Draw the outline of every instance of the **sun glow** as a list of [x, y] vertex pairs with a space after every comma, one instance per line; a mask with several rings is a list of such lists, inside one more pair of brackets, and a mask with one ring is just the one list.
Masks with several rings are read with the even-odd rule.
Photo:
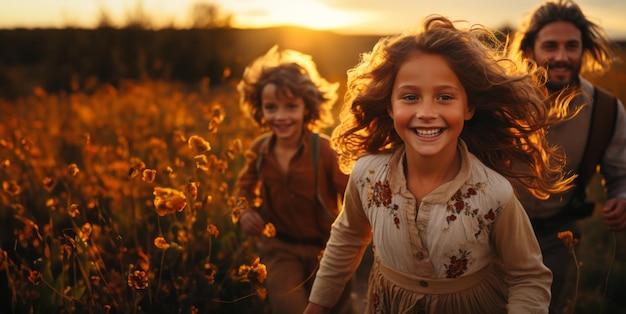
[[361, 14], [330, 8], [316, 0], [303, 0], [299, 1], [287, 0], [268, 0], [260, 2], [255, 8], [249, 8], [242, 10], [234, 5], [224, 3], [225, 10], [239, 12], [235, 18], [234, 27], [251, 28], [273, 26], [282, 26], [286, 25], [299, 26], [319, 30], [325, 30], [337, 28], [358, 23], [367, 17]]

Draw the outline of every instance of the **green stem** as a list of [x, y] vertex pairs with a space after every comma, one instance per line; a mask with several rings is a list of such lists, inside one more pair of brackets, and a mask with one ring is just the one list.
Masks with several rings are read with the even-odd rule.
[[158, 279], [156, 292], [155, 299], [158, 299], [158, 296], [160, 291], [159, 286], [160, 288], [162, 280], [163, 268], [164, 262], [165, 250], [161, 250], [161, 256], [159, 270], [159, 274]]
[[613, 265], [615, 259], [616, 249], [616, 237], [615, 232], [611, 232], [612, 238], [612, 250], [606, 277], [605, 280], [604, 290], [602, 298], [602, 301], [599, 313], [603, 313], [605, 303], [607, 294], [610, 275]]
[[578, 294], [580, 278], [580, 265], [577, 258], [574, 248], [571, 248], [571, 253], [573, 257], [574, 263], [575, 261], [576, 271], [576, 279], [574, 295], [572, 303], [571, 312], [571, 314], [574, 314], [576, 306]]

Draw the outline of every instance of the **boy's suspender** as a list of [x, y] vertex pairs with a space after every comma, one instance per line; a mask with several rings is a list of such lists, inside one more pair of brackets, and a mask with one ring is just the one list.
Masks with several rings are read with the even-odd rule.
[[312, 156], [314, 168], [314, 181], [316, 192], [316, 197], [319, 203], [326, 214], [328, 219], [332, 222], [335, 218], [326, 205], [319, 191], [319, 187], [318, 178], [319, 176], [318, 169], [320, 150], [320, 137], [318, 133], [312, 133], [311, 144]]
[[534, 219], [533, 223], [533, 227], [537, 230], [545, 229], [547, 225], [554, 224], [555, 221], [560, 223], [564, 220], [587, 218], [592, 215], [595, 207], [595, 203], [586, 201], [586, 188], [592, 178], [596, 172], [597, 166], [600, 162], [609, 144], [614, 132], [617, 114], [617, 98], [601, 88], [596, 86], [594, 91], [591, 118], [587, 140], [581, 162], [577, 172], [578, 176], [575, 180], [574, 194], [565, 207], [565, 210], [551, 218], [545, 219]]
[[592, 114], [588, 137], [583, 156], [579, 170], [579, 184], [580, 188], [584, 189], [595, 173], [597, 164], [600, 162], [609, 144], [614, 132], [617, 114], [617, 107], [618, 105], [617, 98], [610, 93], [599, 86], [595, 86], [594, 97], [594, 101], [592, 109]]
[[[319, 192], [319, 188], [318, 179], [319, 175], [318, 170], [320, 150], [320, 137], [318, 133], [312, 132], [311, 135], [311, 148], [313, 164], [314, 176], [314, 181], [316, 192], [316, 198], [319, 204], [321, 205], [329, 220], [332, 221], [335, 219], [334, 215], [329, 211]], [[272, 135], [269, 135], [263, 138], [261, 143], [257, 152], [257, 157], [255, 165], [257, 174], [261, 183], [263, 184], [263, 180], [261, 172], [261, 167], [263, 160], [263, 156], [262, 152], [264, 148], [268, 143]], [[261, 187], [263, 200], [263, 204], [260, 211], [264, 211], [266, 196], [265, 189], [262, 185]], [[265, 219], [266, 217], [264, 212], [260, 213]]]

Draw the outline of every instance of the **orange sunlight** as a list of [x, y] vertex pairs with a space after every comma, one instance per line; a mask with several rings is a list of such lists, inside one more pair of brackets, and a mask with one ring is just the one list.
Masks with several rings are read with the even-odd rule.
[[267, 0], [262, 2], [262, 5], [252, 10], [244, 11], [238, 11], [236, 7], [232, 7], [225, 2], [223, 6], [236, 12], [235, 16], [234, 27], [251, 28], [273, 26], [299, 26], [317, 30], [330, 30], [356, 24], [365, 20], [367, 16], [357, 13], [330, 8], [318, 0], [303, 0], [299, 1], [287, 0]]

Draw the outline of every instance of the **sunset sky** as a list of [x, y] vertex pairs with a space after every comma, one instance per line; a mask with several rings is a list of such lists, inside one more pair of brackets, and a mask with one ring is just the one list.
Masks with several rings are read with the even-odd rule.
[[[216, 0], [203, 2], [216, 4], [222, 12], [232, 14], [234, 28], [250, 28], [286, 25], [297, 25], [317, 29], [333, 30], [341, 33], [360, 34], [385, 34], [397, 32], [416, 26], [426, 16], [434, 13], [443, 15], [453, 19], [460, 19], [493, 27], [509, 26], [516, 27], [522, 16], [530, 12], [534, 7], [542, 2], [538, 0], [432, 0], [428, 1], [420, 0]], [[157, 28], [170, 25], [182, 28], [190, 27], [189, 15], [194, 4], [202, 1], [197, 0], [3, 0], [0, 3], [0, 28], [28, 27], [61, 27], [70, 26], [91, 28], [95, 26], [101, 12], [107, 12], [115, 24], [124, 25], [131, 13], [136, 12], [139, 5]], [[577, 2], [591, 20], [604, 27], [610, 38], [618, 40], [626, 39], [626, 0], [579, 0]]]

